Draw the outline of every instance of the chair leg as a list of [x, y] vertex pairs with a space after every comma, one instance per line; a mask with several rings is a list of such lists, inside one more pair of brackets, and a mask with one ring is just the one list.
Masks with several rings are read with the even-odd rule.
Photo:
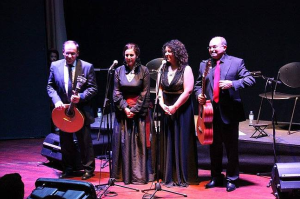
[[256, 122], [257, 125], [259, 122], [260, 115], [263, 101], [264, 98], [262, 96], [260, 105], [258, 115]]
[[293, 119], [295, 108], [297, 103], [298, 97], [296, 97], [295, 100], [293, 109], [291, 117], [289, 126], [288, 135], [292, 134], [290, 132], [290, 131]]

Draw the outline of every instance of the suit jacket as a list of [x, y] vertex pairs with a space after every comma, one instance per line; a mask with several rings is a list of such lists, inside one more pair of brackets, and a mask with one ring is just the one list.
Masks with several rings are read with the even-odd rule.
[[[73, 86], [74, 91], [77, 83], [77, 77], [82, 74], [87, 80], [85, 84], [81, 88], [78, 92], [80, 96], [80, 100], [78, 104], [77, 103], [77, 108], [82, 112], [85, 117], [85, 124], [89, 124], [95, 122], [94, 117], [91, 105], [91, 98], [96, 95], [97, 91], [97, 86], [95, 74], [93, 65], [89, 63], [79, 59], [77, 59], [74, 81]], [[64, 72], [65, 58], [54, 62], [52, 62], [50, 69], [50, 73], [48, 81], [47, 90], [49, 96], [54, 104], [59, 101], [61, 101], [65, 104], [69, 104], [70, 100], [67, 93], [65, 89], [64, 78]]]
[[[244, 64], [244, 60], [242, 59], [224, 54], [221, 59], [220, 66], [221, 71], [220, 74], [220, 80], [232, 80], [232, 88], [223, 90], [220, 90], [219, 101], [218, 105], [219, 107], [221, 117], [224, 123], [228, 124], [232, 122], [238, 122], [246, 120], [245, 116], [242, 101], [240, 95], [239, 90], [244, 88], [255, 84], [255, 79], [251, 76], [250, 72], [246, 69]], [[212, 68], [210, 68], [205, 80], [206, 87], [204, 93], [209, 100], [213, 101], [214, 72], [215, 68], [215, 63]], [[199, 72], [199, 76], [196, 82], [194, 90], [197, 97], [202, 91], [202, 75], [204, 71], [206, 66], [207, 60], [200, 62]]]

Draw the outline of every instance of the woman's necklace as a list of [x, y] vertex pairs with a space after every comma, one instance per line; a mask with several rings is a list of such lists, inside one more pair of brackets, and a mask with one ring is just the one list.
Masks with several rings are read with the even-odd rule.
[[126, 75], [128, 81], [131, 82], [135, 75], [135, 70], [136, 66], [134, 66], [132, 70]]
[[168, 80], [169, 84], [170, 84], [174, 77], [176, 73], [177, 69], [177, 67], [174, 71], [170, 65], [168, 68]]
[[177, 70], [177, 67], [174, 71], [169, 65], [168, 72], [168, 76], [170, 76], [170, 77], [174, 76]]

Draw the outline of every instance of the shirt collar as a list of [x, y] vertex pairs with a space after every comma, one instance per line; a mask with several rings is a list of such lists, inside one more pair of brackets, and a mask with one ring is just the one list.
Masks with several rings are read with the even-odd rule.
[[[224, 53], [220, 59], [219, 58], [220, 62], [220, 63], [224, 63], [224, 61], [226, 58], [225, 57], [227, 56], [226, 52], [225, 55]], [[212, 59], [213, 65], [216, 65], [217, 61], [218, 60]]]
[[[75, 67], [77, 63], [77, 60], [75, 60], [72, 65], [72, 67]], [[65, 66], [69, 66], [68, 65], [65, 60]]]

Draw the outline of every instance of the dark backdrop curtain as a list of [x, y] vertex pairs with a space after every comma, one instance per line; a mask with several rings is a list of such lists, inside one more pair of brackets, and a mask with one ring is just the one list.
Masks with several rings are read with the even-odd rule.
[[[253, 1], [190, 1], [174, 0], [162, 1], [158, 0], [146, 1], [128, 0], [130, 1], [98, 0], [81, 1], [77, 0], [64, 0], [66, 25], [68, 38], [76, 40], [81, 44], [81, 58], [94, 63], [96, 68], [108, 68], [116, 58], [121, 65], [123, 60], [122, 53], [123, 46], [128, 42], [135, 42], [141, 46], [141, 59], [143, 64], [161, 56], [161, 47], [167, 41], [173, 39], [179, 39], [185, 44], [189, 54], [189, 62], [193, 70], [195, 79], [198, 75], [198, 69], [200, 61], [209, 57], [206, 47], [213, 36], [224, 36], [228, 43], [228, 54], [243, 58], [249, 71], [262, 71], [263, 76], [276, 77], [280, 67], [291, 62], [300, 61], [298, 48], [300, 41], [298, 26], [300, 19], [299, 9], [300, 5], [299, 1], [283, 1], [279, 0]], [[265, 80], [258, 78], [256, 86], [242, 91], [246, 114], [252, 109], [257, 118], [260, 99], [258, 95], [264, 91]], [[278, 121], [288, 121], [294, 101], [279, 101], [274, 103], [278, 114]], [[103, 103], [106, 77], [106, 72], [98, 72], [99, 92], [96, 102], [100, 107]], [[260, 119], [271, 120], [271, 114], [269, 106], [266, 102]], [[291, 89], [283, 85], [279, 85], [278, 90], [282, 89], [286, 92], [299, 93], [299, 89]], [[299, 119], [300, 113], [298, 106], [295, 114], [295, 120]]]
[[1, 15], [0, 24], [1, 50], [0, 57], [1, 63], [0, 94], [1, 98], [0, 125], [0, 139], [11, 139], [24, 138], [43, 137], [50, 132], [50, 105], [46, 90], [48, 71], [46, 54], [47, 50], [46, 42], [45, 9], [44, 1], [39, 0], [27, 1], [18, 0], [14, 1], [4, 0], [0, 2], [0, 11]]

